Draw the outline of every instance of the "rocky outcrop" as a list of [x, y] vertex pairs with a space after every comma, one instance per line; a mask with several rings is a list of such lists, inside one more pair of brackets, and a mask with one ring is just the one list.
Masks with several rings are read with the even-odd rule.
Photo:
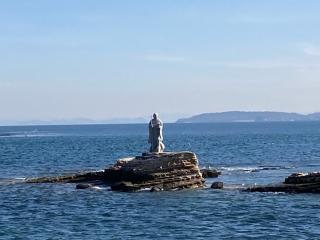
[[174, 153], [147, 154], [138, 157], [121, 159], [112, 167], [106, 170], [107, 175], [111, 177], [113, 182], [110, 187], [114, 190], [123, 191], [136, 191], [142, 189], [148, 188], [152, 189], [171, 190], [189, 188], [194, 188], [203, 187], [204, 181], [200, 172], [196, 155], [191, 152], [180, 152]]
[[96, 172], [92, 172], [80, 173], [71, 175], [57, 176], [42, 177], [36, 178], [28, 178], [26, 179], [26, 183], [80, 183], [85, 182], [89, 183], [90, 182], [94, 183], [101, 182], [105, 182], [106, 178], [105, 171], [98, 171]]
[[[165, 153], [151, 153], [140, 156], [129, 158], [119, 159], [113, 166], [102, 171], [77, 174], [66, 176], [59, 176], [27, 179], [26, 183], [87, 183], [91, 186], [103, 183], [104, 184], [110, 185], [112, 190], [121, 191], [138, 191], [142, 189], [150, 189], [151, 191], [172, 190], [188, 188], [196, 188], [203, 187], [204, 181], [198, 165], [198, 161], [196, 155], [191, 152], [169, 152]], [[82, 189], [87, 188], [87, 185], [82, 185], [78, 185], [78, 189]]]
[[287, 177], [283, 183], [266, 185], [262, 186], [256, 186], [246, 189], [246, 191], [255, 192], [276, 192], [299, 193], [320, 193], [320, 172], [316, 172], [312, 173], [295, 173]]

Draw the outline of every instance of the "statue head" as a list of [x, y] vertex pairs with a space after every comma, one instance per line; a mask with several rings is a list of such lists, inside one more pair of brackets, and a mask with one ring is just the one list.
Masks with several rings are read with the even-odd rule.
[[154, 113], [153, 115], [153, 119], [158, 119], [158, 113]]

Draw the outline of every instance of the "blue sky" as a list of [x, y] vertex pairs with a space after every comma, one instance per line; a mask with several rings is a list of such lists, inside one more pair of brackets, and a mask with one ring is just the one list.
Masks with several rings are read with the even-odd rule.
[[178, 117], [201, 113], [234, 110], [259, 110], [292, 111], [304, 113], [320, 111], [320, 33], [318, 29], [320, 25], [320, 2], [315, 0], [303, 1], [288, 0], [278, 1], [208, 1], [138, 1], [32, 0], [24, 1], [12, 0], [0, 2], [0, 121], [18, 121], [36, 119], [46, 120], [79, 118], [104, 119], [123, 117], [148, 117], [155, 111], [159, 112], [165, 120], [172, 120]]

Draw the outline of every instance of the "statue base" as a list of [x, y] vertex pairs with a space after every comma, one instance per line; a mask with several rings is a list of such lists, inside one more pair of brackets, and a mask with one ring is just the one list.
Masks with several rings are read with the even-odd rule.
[[196, 155], [191, 152], [165, 152], [161, 153], [145, 153], [140, 156], [132, 158], [119, 159], [114, 166], [105, 170], [108, 175], [114, 176], [113, 180], [114, 182], [111, 186], [112, 190], [123, 191], [138, 191], [143, 189], [158, 190], [175, 190], [189, 188], [196, 188], [203, 187], [204, 181], [198, 165], [198, 161]]

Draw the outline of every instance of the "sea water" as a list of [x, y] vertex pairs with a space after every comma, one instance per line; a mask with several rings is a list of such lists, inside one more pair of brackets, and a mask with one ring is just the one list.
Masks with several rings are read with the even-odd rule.
[[287, 123], [227, 123], [205, 124], [164, 124], [164, 141], [167, 151], [191, 151], [196, 153], [201, 166], [217, 168], [223, 173], [218, 179], [207, 179], [207, 187], [213, 181], [223, 181], [229, 188], [222, 190], [205, 189], [170, 192], [150, 192], [126, 193], [109, 191], [108, 187], [77, 191], [74, 184], [23, 184], [24, 179], [28, 177], [45, 176], [75, 173], [81, 171], [99, 170], [111, 165], [119, 158], [139, 155], [148, 149], [147, 140], [147, 124], [127, 125], [89, 125], [53, 126], [0, 127], [0, 239], [197, 239], [320, 239], [320, 195], [312, 194], [258, 193], [241, 192], [241, 188], [255, 184], [277, 183], [283, 181], [285, 177], [294, 172], [320, 171], [320, 122], [291, 122]]

